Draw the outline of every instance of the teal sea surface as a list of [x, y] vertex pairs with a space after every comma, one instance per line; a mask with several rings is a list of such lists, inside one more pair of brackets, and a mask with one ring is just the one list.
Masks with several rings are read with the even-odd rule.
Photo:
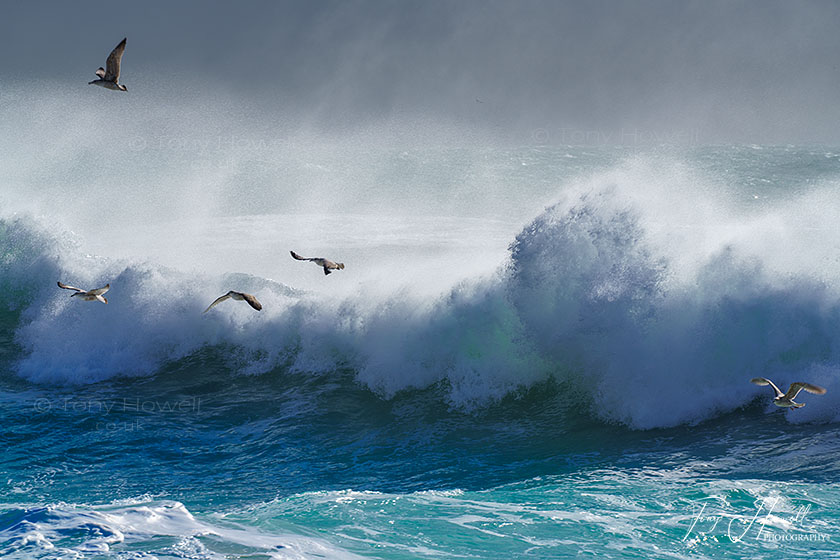
[[[403, 136], [389, 129], [334, 136], [290, 132], [272, 137], [260, 124], [221, 114], [211, 125], [188, 127], [196, 113], [161, 109], [123, 121], [121, 143], [94, 134], [87, 118], [96, 109], [117, 120], [131, 99], [96, 108], [0, 96], [0, 114], [21, 132], [0, 142], [0, 557], [16, 559], [526, 558], [701, 559], [840, 558], [840, 240], [840, 149], [822, 146], [557, 146], [528, 142], [508, 148], [442, 130]], [[801, 410], [773, 407], [771, 390], [748, 382], [759, 375], [785, 386], [801, 379], [827, 388], [826, 395], [800, 394]], [[73, 299], [56, 281], [90, 289], [110, 283], [107, 305]], [[345, 262], [346, 268], [331, 274], [291, 258], [288, 251]], [[255, 294], [262, 311], [232, 300], [202, 311], [228, 289]]]

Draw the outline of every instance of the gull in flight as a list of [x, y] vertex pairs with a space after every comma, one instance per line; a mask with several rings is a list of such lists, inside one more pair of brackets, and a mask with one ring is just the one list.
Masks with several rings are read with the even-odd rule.
[[73, 290], [75, 293], [71, 294], [70, 298], [77, 296], [81, 297], [85, 301], [92, 301], [96, 300], [106, 304], [108, 304], [107, 299], [103, 296], [110, 288], [110, 283], [101, 288], [90, 290], [84, 290], [64, 284], [59, 281], [57, 286], [63, 289]]
[[798, 408], [805, 406], [805, 403], [797, 403], [793, 400], [803, 389], [809, 393], [818, 394], [825, 394], [827, 389], [805, 382], [793, 382], [786, 393], [782, 393], [776, 385], [768, 379], [761, 377], [751, 379], [751, 383], [762, 386], [770, 385], [774, 391], [775, 395], [773, 402], [776, 406]]
[[228, 293], [221, 296], [214, 301], [204, 312], [205, 313], [218, 304], [228, 299], [231, 299], [239, 301], [245, 301], [253, 308], [258, 311], [262, 310], [262, 305], [253, 295], [235, 291], [229, 291]]
[[106, 63], [106, 68], [99, 67], [96, 73], [99, 79], [89, 82], [89, 85], [98, 85], [113, 90], [127, 91], [126, 86], [118, 83], [120, 72], [120, 67], [121, 61], [126, 45], [126, 38], [124, 38], [113, 50], [108, 57]]
[[341, 270], [345, 268], [344, 263], [337, 263], [325, 258], [308, 258], [302, 257], [293, 251], [290, 251], [292, 257], [297, 260], [308, 261], [315, 262], [318, 266], [323, 267], [324, 275], [329, 275], [334, 270]]

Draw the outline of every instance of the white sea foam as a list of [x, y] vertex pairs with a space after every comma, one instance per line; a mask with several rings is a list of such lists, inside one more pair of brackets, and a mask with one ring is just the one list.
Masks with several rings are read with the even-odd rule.
[[209, 559], [259, 556], [263, 558], [287, 560], [317, 557], [353, 558], [357, 556], [334, 546], [321, 539], [281, 532], [270, 533], [228, 522], [218, 524], [196, 519], [182, 503], [171, 501], [124, 500], [114, 504], [95, 506], [61, 503], [39, 508], [20, 509], [13, 512], [21, 519], [7, 527], [0, 528], [0, 553], [5, 558], [86, 558], [93, 554], [149, 554], [141, 557], [182, 558], [186, 555], [191, 558]]
[[[318, 512], [318, 522], [353, 550], [367, 550], [373, 547], [385, 554], [411, 551], [422, 557], [457, 557], [473, 555], [477, 546], [501, 555], [551, 557], [573, 556], [586, 549], [592, 556], [608, 556], [624, 549], [633, 557], [715, 558], [721, 555], [721, 546], [736, 547], [736, 556], [766, 551], [763, 538], [769, 534], [788, 541], [813, 535], [809, 552], [821, 554], [834, 540], [833, 510], [838, 497], [835, 489], [816, 484], [748, 479], [738, 480], [706, 479], [672, 470], [598, 469], [573, 475], [548, 476], [486, 489], [432, 493], [428, 492], [390, 493], [346, 491], [314, 491], [276, 499], [229, 512], [224, 518], [235, 522], [246, 519], [261, 526], [272, 526]], [[803, 555], [803, 550], [784, 549], [786, 554]]]
[[[206, 120], [183, 142], [150, 145], [148, 122], [126, 119], [127, 132], [147, 142], [132, 152], [84, 136], [91, 107], [68, 116], [42, 99], [40, 129], [9, 148], [20, 161], [2, 172], [4, 286], [12, 295], [6, 304], [25, 308], [15, 335], [24, 352], [16, 364], [19, 375], [41, 383], [88, 383], [119, 375], [153, 375], [165, 364], [209, 346], [224, 345], [229, 366], [236, 372], [258, 374], [281, 366], [316, 375], [350, 366], [360, 381], [387, 399], [400, 391], [444, 383], [453, 405], [469, 409], [548, 379], [561, 381], [597, 416], [641, 429], [696, 422], [770, 395], [747, 382], [754, 375], [768, 376], [781, 385], [801, 378], [828, 387], [827, 396], [807, 396], [807, 408], [788, 413], [794, 421], [840, 421], [840, 355], [835, 335], [840, 331], [840, 236], [836, 235], [837, 181], [823, 174], [816, 182], [803, 167], [801, 183], [754, 198], [715, 169], [725, 167], [726, 152], [716, 154], [712, 170], [683, 154], [635, 156], [608, 166], [610, 158], [581, 153], [571, 169], [563, 151], [390, 145], [387, 133], [324, 138], [291, 133], [262, 146], [260, 133], [234, 128], [238, 142], [212, 152], [197, 141], [215, 131]], [[57, 279], [88, 288], [111, 282], [110, 305], [79, 302], [54, 286]], [[314, 266], [291, 260], [288, 249], [344, 260], [348, 268], [326, 277]], [[203, 315], [208, 303], [231, 288], [256, 294], [265, 307], [259, 314], [240, 302], [228, 302]], [[167, 138], [183, 138], [178, 112], [150, 108], [152, 121], [166, 123]], [[99, 207], [65, 195], [67, 190], [110, 198]], [[28, 160], [22, 154], [47, 132], [54, 141]], [[103, 157], [113, 167], [104, 175], [94, 170]], [[234, 126], [220, 111], [216, 125]], [[118, 105], [98, 109], [121, 114]]]

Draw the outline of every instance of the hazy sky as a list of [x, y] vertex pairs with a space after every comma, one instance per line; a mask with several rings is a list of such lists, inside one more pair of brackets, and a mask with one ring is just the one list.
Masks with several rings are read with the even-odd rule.
[[123, 35], [128, 37], [122, 79], [133, 96], [155, 88], [186, 98], [212, 92], [238, 100], [256, 111], [294, 111], [322, 122], [359, 123], [386, 118], [428, 119], [485, 128], [501, 133], [542, 135], [549, 141], [604, 139], [608, 134], [635, 134], [707, 142], [840, 142], [840, 1], [558, 1], [308, 1], [81, 2], [35, 1], [0, 3], [0, 88], [29, 81], [56, 88], [83, 87]]

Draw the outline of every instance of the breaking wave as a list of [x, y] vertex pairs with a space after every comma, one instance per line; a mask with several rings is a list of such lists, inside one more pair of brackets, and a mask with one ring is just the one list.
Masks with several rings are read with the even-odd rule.
[[[166, 364], [213, 346], [227, 349], [218, 358], [237, 373], [262, 374], [281, 368], [316, 376], [349, 367], [361, 382], [386, 399], [402, 391], [443, 383], [452, 405], [465, 408], [480, 406], [549, 379], [562, 384], [597, 417], [641, 429], [696, 422], [742, 406], [767, 392], [747, 383], [751, 376], [767, 376], [782, 384], [802, 378], [827, 387], [830, 392], [796, 413], [795, 421], [840, 421], [840, 355], [836, 341], [840, 328], [840, 298], [836, 233], [828, 227], [838, 210], [830, 181], [806, 195], [746, 210], [709, 185], [697, 193], [698, 173], [676, 163], [663, 172], [660, 161], [633, 158], [611, 169], [565, 185], [559, 200], [527, 224], [510, 244], [508, 256], [494, 272], [467, 279], [434, 296], [410, 287], [361, 287], [353, 293], [332, 295], [305, 291], [256, 275], [184, 271], [143, 260], [85, 255], [70, 235], [49, 230], [29, 214], [6, 216], [0, 224], [0, 253], [4, 265], [0, 277], [19, 350], [13, 365], [19, 375], [36, 383], [91, 383], [115, 376], [152, 376]], [[233, 285], [260, 298], [264, 308], [258, 315], [245, 306], [231, 305], [222, 313], [202, 314], [206, 304]], [[110, 305], [81, 304], [54, 287], [58, 278], [89, 287], [111, 282]]]

